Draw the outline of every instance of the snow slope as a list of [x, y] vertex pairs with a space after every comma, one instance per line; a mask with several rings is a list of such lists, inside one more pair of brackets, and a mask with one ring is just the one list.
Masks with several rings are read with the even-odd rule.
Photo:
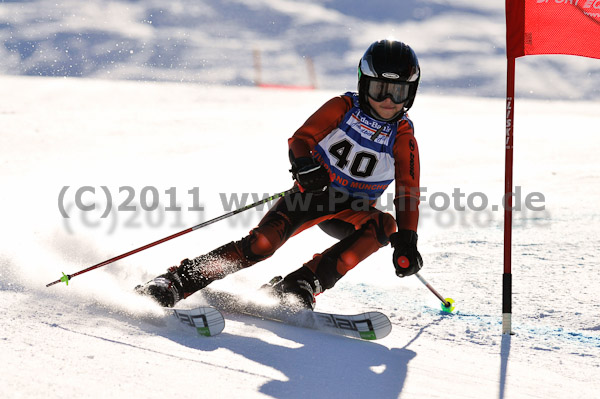
[[[457, 301], [457, 311], [452, 316], [441, 313], [437, 299], [414, 278], [397, 279], [392, 271], [390, 248], [381, 249], [318, 299], [317, 309], [344, 312], [378, 309], [388, 314], [394, 325], [391, 335], [378, 342], [361, 342], [245, 317], [227, 314], [226, 330], [215, 338], [199, 338], [161, 314], [158, 307], [130, 290], [185, 257], [196, 256], [247, 233], [265, 211], [250, 211], [75, 278], [68, 285], [44, 286], [64, 273], [71, 273], [229, 211], [233, 194], [280, 192], [290, 187], [286, 139], [319, 105], [337, 92], [326, 91], [298, 92], [171, 83], [128, 82], [67, 78], [0, 77], [0, 82], [5, 94], [0, 100], [0, 219], [3, 223], [0, 263], [0, 382], [3, 397], [223, 397], [276, 398], [323, 397], [436, 398], [593, 398], [600, 387], [600, 332], [598, 291], [600, 169], [597, 103], [519, 100], [516, 104], [515, 183], [522, 191], [522, 202], [529, 193], [542, 193], [546, 210], [525, 209], [515, 214], [514, 244], [514, 336], [501, 336], [502, 212], [494, 209], [503, 193], [504, 100], [420, 95], [411, 113], [421, 150], [422, 185], [427, 187], [419, 230], [421, 252], [426, 263], [422, 273], [440, 293]], [[334, 242], [321, 232], [312, 230], [292, 239], [268, 261], [213, 284], [215, 288], [250, 294], [274, 275], [288, 273]], [[486, 195], [490, 203], [479, 211], [439, 210], [444, 194], [450, 197], [457, 187], [465, 196], [458, 205], [465, 205], [473, 192], [471, 209]], [[182, 303], [190, 307], [203, 303], [198, 293]], [[103, 217], [108, 201], [103, 186], [111, 195], [112, 209]], [[153, 210], [152, 195], [157, 195], [159, 205]], [[136, 210], [117, 209], [125, 204]], [[95, 204], [96, 210], [79, 210]], [[125, 203], [130, 191], [135, 199]], [[180, 205], [181, 211], [165, 210]]]
[[[171, 0], [167, 2], [158, 0], [95, 0], [83, 2], [76, 0], [28, 0], [0, 2], [0, 73], [13, 75], [91, 77], [109, 79], [156, 80], [250, 86], [257, 80], [254, 68], [254, 50], [262, 52], [262, 81], [277, 84], [307, 85], [311, 83], [307, 72], [306, 57], [313, 59], [317, 86], [329, 90], [354, 89], [357, 61], [369, 44], [376, 40], [392, 37], [410, 44], [420, 59], [424, 77], [421, 89], [423, 93], [470, 95], [501, 97], [505, 95], [505, 21], [503, 0], [369, 0]], [[517, 70], [517, 92], [520, 97], [576, 99], [599, 99], [600, 91], [597, 84], [600, 68], [597, 60], [563, 56], [545, 56], [520, 59]]]

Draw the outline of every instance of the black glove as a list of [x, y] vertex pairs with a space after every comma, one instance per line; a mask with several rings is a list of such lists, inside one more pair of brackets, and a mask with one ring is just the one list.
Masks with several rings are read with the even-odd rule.
[[325, 191], [329, 186], [331, 182], [331, 179], [329, 174], [325, 167], [311, 157], [301, 157], [292, 160], [292, 167], [291, 171], [301, 190], [306, 192], [319, 193]]
[[396, 275], [400, 277], [404, 277], [412, 275], [418, 272], [423, 267], [423, 261], [421, 256], [417, 249], [417, 245], [418, 237], [417, 233], [411, 230], [400, 230], [399, 232], [393, 233], [390, 237], [390, 241], [394, 249], [393, 258], [393, 263], [396, 271]]

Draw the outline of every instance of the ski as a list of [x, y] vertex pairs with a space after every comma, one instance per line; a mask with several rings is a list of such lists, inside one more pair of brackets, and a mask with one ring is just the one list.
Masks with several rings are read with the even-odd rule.
[[190, 309], [164, 308], [167, 313], [177, 318], [182, 323], [188, 326], [195, 328], [199, 336], [215, 336], [222, 332], [225, 326], [225, 321], [223, 316], [219, 310], [213, 307], [196, 307], [198, 308]]
[[307, 328], [337, 335], [365, 340], [377, 340], [385, 337], [391, 332], [392, 324], [386, 315], [377, 311], [372, 311], [351, 315], [320, 312], [281, 306], [267, 306], [246, 301], [230, 293], [214, 291], [208, 288], [202, 290], [203, 295], [209, 304], [224, 312], [235, 313], [283, 323], [299, 327]]

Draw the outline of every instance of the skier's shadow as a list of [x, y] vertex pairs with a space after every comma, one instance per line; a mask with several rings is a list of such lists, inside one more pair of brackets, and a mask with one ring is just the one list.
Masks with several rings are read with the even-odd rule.
[[260, 388], [260, 392], [275, 398], [330, 397], [360, 397], [397, 398], [402, 390], [407, 376], [408, 364], [416, 355], [408, 346], [417, 339], [421, 332], [403, 348], [394, 348], [390, 349], [375, 342], [368, 342], [311, 331], [296, 327], [291, 327], [270, 321], [266, 321], [240, 316], [227, 316], [231, 320], [241, 320], [247, 324], [251, 323], [260, 328], [265, 328], [279, 337], [302, 346], [293, 348], [266, 342], [260, 339], [223, 333], [213, 339], [198, 341], [182, 340], [181, 344], [205, 351], [210, 351], [220, 348], [225, 348], [248, 359], [279, 371], [287, 377], [288, 381], [272, 380], [266, 383]]

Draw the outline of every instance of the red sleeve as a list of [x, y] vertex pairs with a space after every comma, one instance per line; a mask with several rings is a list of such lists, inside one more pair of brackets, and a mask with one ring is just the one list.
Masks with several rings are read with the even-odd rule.
[[295, 158], [310, 156], [312, 151], [323, 138], [338, 126], [341, 121], [352, 105], [352, 101], [350, 97], [346, 96], [339, 96], [331, 99], [322, 106], [312, 115], [308, 119], [294, 134], [288, 141], [289, 147]]
[[418, 220], [419, 216], [420, 178], [419, 152], [412, 125], [408, 120], [401, 120], [398, 129], [398, 134], [393, 149], [395, 164], [395, 196], [394, 203], [396, 207], [396, 218], [398, 229], [405, 229], [417, 231]]

